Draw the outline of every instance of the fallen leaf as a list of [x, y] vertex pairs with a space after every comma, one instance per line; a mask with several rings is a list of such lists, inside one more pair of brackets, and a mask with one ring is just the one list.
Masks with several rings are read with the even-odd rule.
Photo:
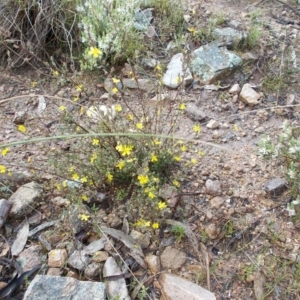
[[16, 239], [13, 244], [11, 248], [12, 257], [13, 256], [17, 256], [24, 248], [26, 244], [29, 233], [29, 223], [26, 221], [23, 226], [19, 231], [17, 235]]

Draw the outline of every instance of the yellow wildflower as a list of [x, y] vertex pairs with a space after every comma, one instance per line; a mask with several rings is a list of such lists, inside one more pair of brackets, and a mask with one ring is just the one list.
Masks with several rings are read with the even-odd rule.
[[184, 152], [187, 151], [187, 147], [184, 145], [183, 146], [182, 145], [180, 149], [182, 149], [180, 150]]
[[95, 57], [93, 58], [98, 58], [101, 54], [102, 56], [102, 51], [95, 47], [90, 47], [90, 49], [88, 53], [88, 55], [93, 56]]
[[115, 86], [112, 90], [113, 93], [115, 94], [119, 92], [118, 88], [116, 87]]
[[0, 165], [0, 173], [6, 173], [7, 169], [6, 168], [4, 165]]
[[142, 175], [138, 175], [138, 178], [140, 185], [144, 185], [148, 183], [149, 182], [149, 178], [148, 175], [144, 175], [140, 174]]
[[200, 125], [194, 125], [193, 130], [194, 132], [199, 133], [201, 129]]
[[162, 69], [160, 65], [158, 63], [155, 67], [156, 70], [158, 71], [162, 71]]
[[189, 29], [188, 27], [188, 31], [193, 35], [194, 35], [198, 32], [197, 31], [194, 27], [190, 27]]
[[72, 175], [72, 179], [76, 181], [79, 179], [79, 175], [77, 173], [73, 173]]
[[113, 180], [113, 175], [109, 172], [107, 172], [106, 175], [107, 180], [110, 184]]
[[115, 106], [115, 110], [118, 112], [121, 112], [122, 110], [122, 106], [118, 104]]
[[95, 161], [97, 157], [97, 154], [95, 153], [93, 153], [90, 159], [90, 162], [93, 164]]
[[118, 150], [121, 154], [123, 156], [130, 155], [133, 149], [133, 146], [131, 145], [126, 145], [118, 144], [120, 145], [116, 146], [116, 150]]
[[177, 180], [173, 180], [173, 184], [175, 187], [179, 187], [180, 185], [179, 181]]
[[179, 156], [174, 156], [174, 160], [177, 161], [181, 161], [181, 157]]
[[161, 141], [157, 140], [155, 140], [152, 142], [154, 143], [152, 144], [157, 146], [161, 144]]
[[140, 130], [144, 128], [143, 124], [141, 123], [137, 123], [136, 126], [136, 128]]
[[62, 190], [61, 189], [61, 188], [60, 184], [56, 183], [55, 186], [58, 191]]
[[183, 103], [182, 102], [179, 106], [180, 111], [181, 110], [185, 110], [186, 109], [186, 105]]
[[18, 130], [23, 133], [26, 132], [27, 129], [26, 128], [24, 125], [18, 125]]
[[63, 187], [67, 187], [67, 181], [65, 179], [62, 184]]
[[152, 199], [156, 198], [156, 195], [151, 191], [150, 190], [147, 194], [150, 199]]
[[157, 162], [158, 160], [158, 159], [156, 155], [152, 153], [151, 156], [151, 162]]
[[159, 223], [156, 222], [152, 224], [152, 228], [155, 229], [159, 229]]
[[146, 221], [146, 220], [141, 219], [139, 220], [135, 223], [136, 226], [143, 227], [150, 227], [151, 224], [150, 221]]
[[133, 115], [132, 114], [128, 114], [127, 117], [128, 120], [133, 121], [134, 119]]
[[4, 156], [9, 152], [9, 148], [5, 147], [7, 148], [5, 148], [1, 150], [1, 154]]
[[66, 106], [62, 105], [60, 107], [59, 105], [59, 110], [64, 111], [66, 110]]
[[90, 215], [81, 214], [77, 217], [81, 220], [84, 221], [88, 221], [90, 217]]
[[83, 86], [84, 85], [80, 84], [76, 86], [76, 90], [80, 92], [83, 90]]
[[239, 131], [238, 125], [236, 124], [233, 125], [233, 130], [235, 131]]
[[74, 166], [70, 166], [68, 169], [69, 172], [73, 172], [75, 169], [75, 167]]
[[118, 168], [121, 170], [124, 168], [125, 164], [126, 163], [122, 160], [118, 162], [116, 166]]
[[161, 201], [158, 203], [158, 208], [161, 210], [165, 209], [167, 207], [166, 203], [165, 203]]
[[206, 154], [202, 151], [200, 150], [197, 152], [200, 157], [206, 156], [204, 155]]
[[80, 99], [77, 97], [73, 97], [73, 101], [76, 102]]
[[175, 79], [175, 83], [177, 84], [181, 82], [181, 77], [179, 76], [178, 75]]
[[197, 164], [199, 162], [194, 158], [192, 158], [191, 161], [192, 164]]
[[87, 201], [88, 197], [86, 195], [82, 195], [81, 198], [83, 201]]
[[120, 82], [120, 79], [114, 78], [112, 78], [113, 83], [117, 84], [118, 83]]
[[52, 73], [53, 76], [58, 76], [59, 74], [60, 73], [56, 70], [55, 69]]
[[31, 87], [34, 88], [37, 86], [37, 82], [35, 81], [34, 80], [31, 84]]
[[92, 141], [92, 145], [96, 145], [95, 146], [99, 145], [99, 140], [97, 139], [93, 139]]
[[83, 183], [86, 183], [88, 181], [88, 177], [86, 176], [83, 177], [79, 180]]

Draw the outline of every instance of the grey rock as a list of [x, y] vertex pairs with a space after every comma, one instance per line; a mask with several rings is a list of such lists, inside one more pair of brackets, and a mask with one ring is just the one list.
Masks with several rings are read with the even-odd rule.
[[40, 299], [55, 300], [59, 299], [62, 300], [91, 300], [89, 299], [98, 300], [106, 300], [105, 284], [100, 282], [80, 281], [70, 277], [65, 277], [42, 275], [36, 275], [34, 279], [31, 282], [24, 296], [23, 300], [42, 300]]
[[91, 260], [91, 259], [87, 252], [83, 250], [75, 250], [69, 258], [68, 261], [68, 265], [71, 267], [80, 271], [83, 271], [89, 263]]
[[145, 256], [145, 260], [147, 264], [149, 269], [150, 269], [151, 273], [155, 275], [155, 274], [159, 273], [161, 268], [160, 264], [160, 260], [158, 256], [152, 254]]
[[260, 94], [259, 94], [252, 88], [250, 84], [245, 84], [242, 89], [240, 93], [239, 98], [245, 103], [251, 106], [253, 106], [259, 104], [259, 102]]
[[253, 62], [258, 60], [258, 57], [254, 54], [250, 52], [247, 52], [242, 55], [242, 59], [247, 62]]
[[24, 111], [17, 111], [17, 113], [16, 111], [13, 119], [13, 123], [17, 125], [22, 124], [24, 124], [27, 118], [27, 113]]
[[212, 208], [214, 208], [218, 209], [223, 205], [224, 201], [224, 199], [222, 197], [218, 196], [215, 197], [210, 200], [210, 204]]
[[0, 199], [0, 227], [2, 227], [5, 223], [8, 216], [10, 212], [12, 207], [12, 203], [8, 201], [5, 199]]
[[229, 51], [224, 47], [220, 47], [218, 41], [214, 41], [197, 49], [193, 51], [191, 59], [190, 68], [194, 76], [198, 77], [201, 84], [209, 84], [230, 74], [233, 69], [237, 67], [242, 64], [242, 59], [235, 54]]
[[[106, 285], [107, 289], [107, 293], [110, 298], [115, 298], [119, 297], [118, 299], [126, 300], [130, 300], [130, 299], [127, 288], [125, 279], [122, 277], [118, 279], [111, 281], [107, 281]], [[106, 261], [103, 268], [103, 275], [104, 277], [108, 277], [122, 274], [122, 272], [120, 268], [117, 264], [114, 258], [110, 257], [106, 260]]]
[[276, 178], [264, 183], [264, 190], [271, 196], [277, 196], [281, 194], [286, 188], [287, 190], [287, 183], [285, 179], [283, 178]]
[[86, 268], [84, 273], [85, 275], [85, 277], [90, 278], [98, 276], [100, 273], [100, 268], [99, 264], [95, 263], [93, 263], [89, 264]]
[[174, 55], [168, 65], [166, 73], [164, 75], [162, 80], [164, 85], [172, 89], [177, 89], [175, 88], [179, 87], [183, 82], [184, 86], [190, 85], [193, 81], [193, 78], [191, 73], [185, 61], [184, 55], [181, 53], [177, 53], [179, 54]]
[[241, 90], [240, 86], [238, 85], [240, 84], [235, 83], [237, 84], [235, 84], [230, 88], [229, 93], [234, 94], [238, 94]]
[[33, 245], [26, 249], [21, 252], [16, 260], [23, 270], [24, 272], [32, 269], [36, 266], [40, 264], [41, 264], [42, 258], [42, 254], [43, 248], [39, 245]]
[[68, 206], [70, 203], [71, 202], [67, 199], [59, 196], [57, 197], [56, 197], [50, 200], [53, 204], [59, 206], [59, 207]]
[[221, 189], [221, 185], [219, 181], [218, 180], [214, 180], [208, 179], [205, 184], [206, 189], [206, 193], [213, 196], [217, 196], [221, 195], [222, 191]]
[[212, 119], [207, 123], [206, 127], [210, 129], [215, 129], [219, 127], [219, 125], [217, 121]]
[[170, 246], [163, 251], [163, 252], [160, 258], [162, 267], [166, 269], [170, 269], [174, 270], [179, 268], [185, 263], [186, 259], [186, 254], [183, 252], [177, 249]]
[[135, 230], [132, 230], [130, 233], [130, 235], [133, 239], [137, 241], [137, 242], [141, 247], [143, 249], [147, 249], [150, 244], [150, 238], [149, 234], [146, 233], [144, 234]]
[[33, 211], [33, 209], [37, 206], [42, 194], [42, 188], [38, 183], [34, 182], [30, 182], [22, 186], [14, 193], [13, 193], [9, 199], [12, 203], [13, 204], [10, 212], [10, 216], [19, 217], [23, 216], [24, 214], [28, 214]]
[[148, 79], [141, 79], [143, 78], [136, 79], [125, 78], [121, 80], [124, 86], [125, 87], [131, 89], [141, 89], [141, 90], [150, 92], [155, 89], [155, 85], [154, 85], [153, 81], [152, 81]]
[[214, 239], [218, 237], [219, 232], [215, 224], [214, 223], [210, 223], [212, 224], [207, 225], [205, 229], [205, 232], [210, 239]]
[[209, 291], [194, 283], [185, 279], [169, 273], [163, 273], [159, 278], [159, 282], [162, 288], [163, 299], [172, 300], [181, 300], [185, 299], [192, 300], [216, 300], [215, 295]]
[[222, 46], [226, 46], [232, 48], [239, 45], [243, 39], [245, 39], [247, 35], [246, 34], [245, 32], [242, 32], [232, 28], [228, 27], [223, 27], [225, 28], [216, 28], [212, 33], [213, 38], [218, 41]]
[[105, 246], [108, 241], [106, 237], [101, 237], [101, 238], [92, 242], [87, 246], [84, 247], [84, 249], [87, 253], [92, 254], [93, 254], [98, 251], [104, 249]]
[[107, 260], [109, 256], [107, 252], [105, 251], [99, 251], [95, 252], [92, 258], [93, 263], [94, 262], [98, 262], [97, 263], [103, 262]]
[[192, 120], [197, 122], [202, 121], [207, 117], [205, 113], [204, 113], [202, 109], [195, 104], [193, 103], [188, 103], [185, 110], [186, 115]]

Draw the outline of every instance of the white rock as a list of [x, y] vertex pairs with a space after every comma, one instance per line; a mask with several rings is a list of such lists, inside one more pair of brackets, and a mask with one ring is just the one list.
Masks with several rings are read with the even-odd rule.
[[251, 106], [257, 105], [259, 102], [259, 98], [261, 97], [259, 93], [258, 93], [252, 88], [250, 84], [245, 84], [242, 89], [240, 94], [239, 97], [243, 102]]
[[186, 259], [186, 254], [183, 252], [175, 248], [173, 248], [170, 246], [168, 246], [163, 252], [161, 256], [161, 263], [164, 269], [170, 269], [174, 270], [179, 268], [185, 263]]
[[192, 282], [169, 273], [164, 273], [159, 277], [159, 281], [162, 288], [163, 299], [170, 300], [184, 300], [182, 299], [189, 300], [217, 300], [214, 294], [198, 285]]
[[51, 250], [48, 255], [48, 266], [53, 268], [57, 268], [62, 267], [64, 266], [68, 257], [67, 252], [65, 249], [53, 249], [55, 250]]
[[184, 60], [184, 55], [181, 53], [177, 53], [179, 54], [174, 55], [171, 60], [167, 67], [167, 70], [163, 77], [163, 84], [168, 87], [174, 89], [180, 86], [183, 82], [185, 86], [191, 84], [193, 80], [192, 74], [191, 73]]
[[215, 129], [219, 127], [219, 125], [217, 121], [212, 119], [211, 119], [206, 126], [207, 128], [211, 129]]
[[229, 93], [234, 94], [238, 94], [241, 90], [240, 86], [238, 85], [240, 84], [235, 84], [230, 88]]

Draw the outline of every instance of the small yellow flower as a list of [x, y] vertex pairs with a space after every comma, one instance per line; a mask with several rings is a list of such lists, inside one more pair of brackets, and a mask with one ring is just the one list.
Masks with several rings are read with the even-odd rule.
[[180, 111], [181, 110], [185, 110], [186, 109], [186, 105], [183, 103], [182, 102], [179, 106]]
[[55, 186], [58, 191], [62, 190], [61, 189], [61, 188], [60, 184], [56, 183]]
[[126, 145], [118, 144], [120, 145], [116, 146], [116, 150], [118, 150], [121, 154], [123, 156], [130, 155], [133, 149], [133, 146], [131, 145]]
[[84, 114], [86, 109], [84, 108], [86, 107], [81, 107], [79, 112], [81, 116], [83, 114]]
[[173, 180], [173, 185], [176, 187], [180, 187], [180, 184], [178, 180]]
[[88, 177], [86, 176], [83, 177], [79, 180], [83, 183], [86, 183], [88, 181]]
[[117, 84], [118, 83], [120, 82], [120, 79], [114, 78], [112, 78], [113, 83]]
[[137, 123], [136, 126], [136, 128], [140, 130], [144, 128], [143, 124], [141, 123]]
[[67, 187], [67, 181], [65, 179], [62, 184], [63, 187]]
[[75, 167], [74, 166], [70, 166], [68, 169], [69, 172], [73, 172], [75, 169]]
[[102, 56], [102, 51], [95, 47], [90, 47], [90, 49], [88, 53], [88, 55], [93, 56], [95, 57], [93, 58], [98, 58], [101, 54]]
[[88, 197], [86, 195], [82, 195], [81, 198], [83, 201], [87, 201]]
[[158, 179], [160, 178], [154, 177], [152, 179], [154, 183], [159, 183], [160, 180]]
[[95, 146], [99, 145], [99, 140], [97, 139], [93, 139], [92, 141], [92, 145], [96, 145]]
[[194, 125], [193, 130], [195, 133], [199, 133], [201, 129], [200, 125]]
[[146, 220], [141, 219], [139, 220], [135, 223], [136, 226], [143, 227], [150, 227], [151, 224], [150, 221], [146, 221]]
[[84, 221], [88, 221], [90, 217], [90, 215], [81, 214], [77, 217], [81, 220]]
[[128, 114], [127, 117], [128, 120], [133, 121], [134, 119], [133, 115], [132, 114]]
[[158, 63], [155, 67], [156, 70], [158, 71], [162, 71], [162, 69], [160, 65]]
[[110, 184], [113, 180], [113, 175], [109, 172], [107, 172], [106, 175], [107, 180]]
[[80, 132], [81, 130], [82, 129], [78, 126], [76, 126], [75, 130], [77, 131], [75, 132]]
[[118, 162], [116, 166], [118, 168], [121, 170], [124, 168], [125, 164], [126, 163], [122, 160]]
[[140, 185], [144, 185], [148, 183], [149, 182], [149, 178], [148, 175], [144, 175], [140, 174], [142, 175], [138, 175], [138, 178]]
[[179, 156], [174, 156], [174, 160], [177, 161], [181, 161], [181, 157]]
[[239, 131], [238, 125], [236, 124], [234, 124], [233, 129], [235, 131]]
[[31, 84], [31, 87], [34, 88], [37, 86], [37, 82], [35, 81], [34, 80]]
[[26, 127], [23, 125], [18, 125], [18, 130], [23, 133], [26, 132]]
[[77, 97], [73, 97], [73, 101], [76, 102], [80, 99]]
[[206, 156], [204, 155], [206, 154], [202, 151], [200, 150], [197, 152], [200, 157]]
[[0, 173], [6, 173], [7, 171], [6, 167], [4, 165], [0, 165]]
[[156, 195], [151, 191], [150, 190], [147, 194], [150, 199], [152, 199], [156, 198]]
[[149, 221], [145, 221], [144, 226], [146, 227], [150, 227], [151, 226], [151, 222]]
[[4, 156], [9, 152], [9, 148], [5, 147], [7, 148], [5, 148], [1, 150], [1, 154]]
[[183, 152], [187, 151], [187, 147], [184, 145], [182, 146], [180, 147], [182, 148], [180, 148], [182, 152]]
[[157, 146], [161, 144], [161, 141], [157, 140], [155, 140], [152, 142], [154, 143], [152, 144]]
[[94, 152], [91, 156], [90, 161], [92, 164], [94, 163], [97, 158], [97, 154], [95, 153]]
[[112, 94], [113, 93], [115, 94], [119, 92], [118, 88], [116, 87], [115, 86], [112, 90]]
[[122, 106], [118, 104], [115, 106], [115, 110], [118, 112], [121, 112], [122, 110]]
[[60, 107], [59, 105], [59, 110], [64, 111], [66, 110], [66, 106], [61, 105]]
[[83, 86], [84, 85], [80, 84], [76, 86], [76, 91], [82, 92], [81, 91], [83, 90]]
[[191, 160], [192, 165], [193, 164], [197, 164], [198, 163], [197, 159], [193, 158]]
[[56, 70], [55, 69], [52, 73], [53, 76], [58, 76], [59, 74], [60, 73]]
[[73, 173], [72, 175], [72, 179], [76, 181], [79, 179], [79, 175], [77, 173]]
[[161, 200], [158, 204], [158, 209], [162, 210], [166, 208], [167, 207], [166, 203], [162, 202]]
[[151, 162], [157, 162], [158, 160], [158, 159], [156, 155], [152, 153], [151, 156]]
[[198, 32], [197, 31], [194, 27], [190, 27], [189, 29], [188, 27], [188, 31], [193, 35], [194, 35]]
[[159, 229], [159, 223], [156, 222], [152, 224], [152, 228], [155, 229]]

